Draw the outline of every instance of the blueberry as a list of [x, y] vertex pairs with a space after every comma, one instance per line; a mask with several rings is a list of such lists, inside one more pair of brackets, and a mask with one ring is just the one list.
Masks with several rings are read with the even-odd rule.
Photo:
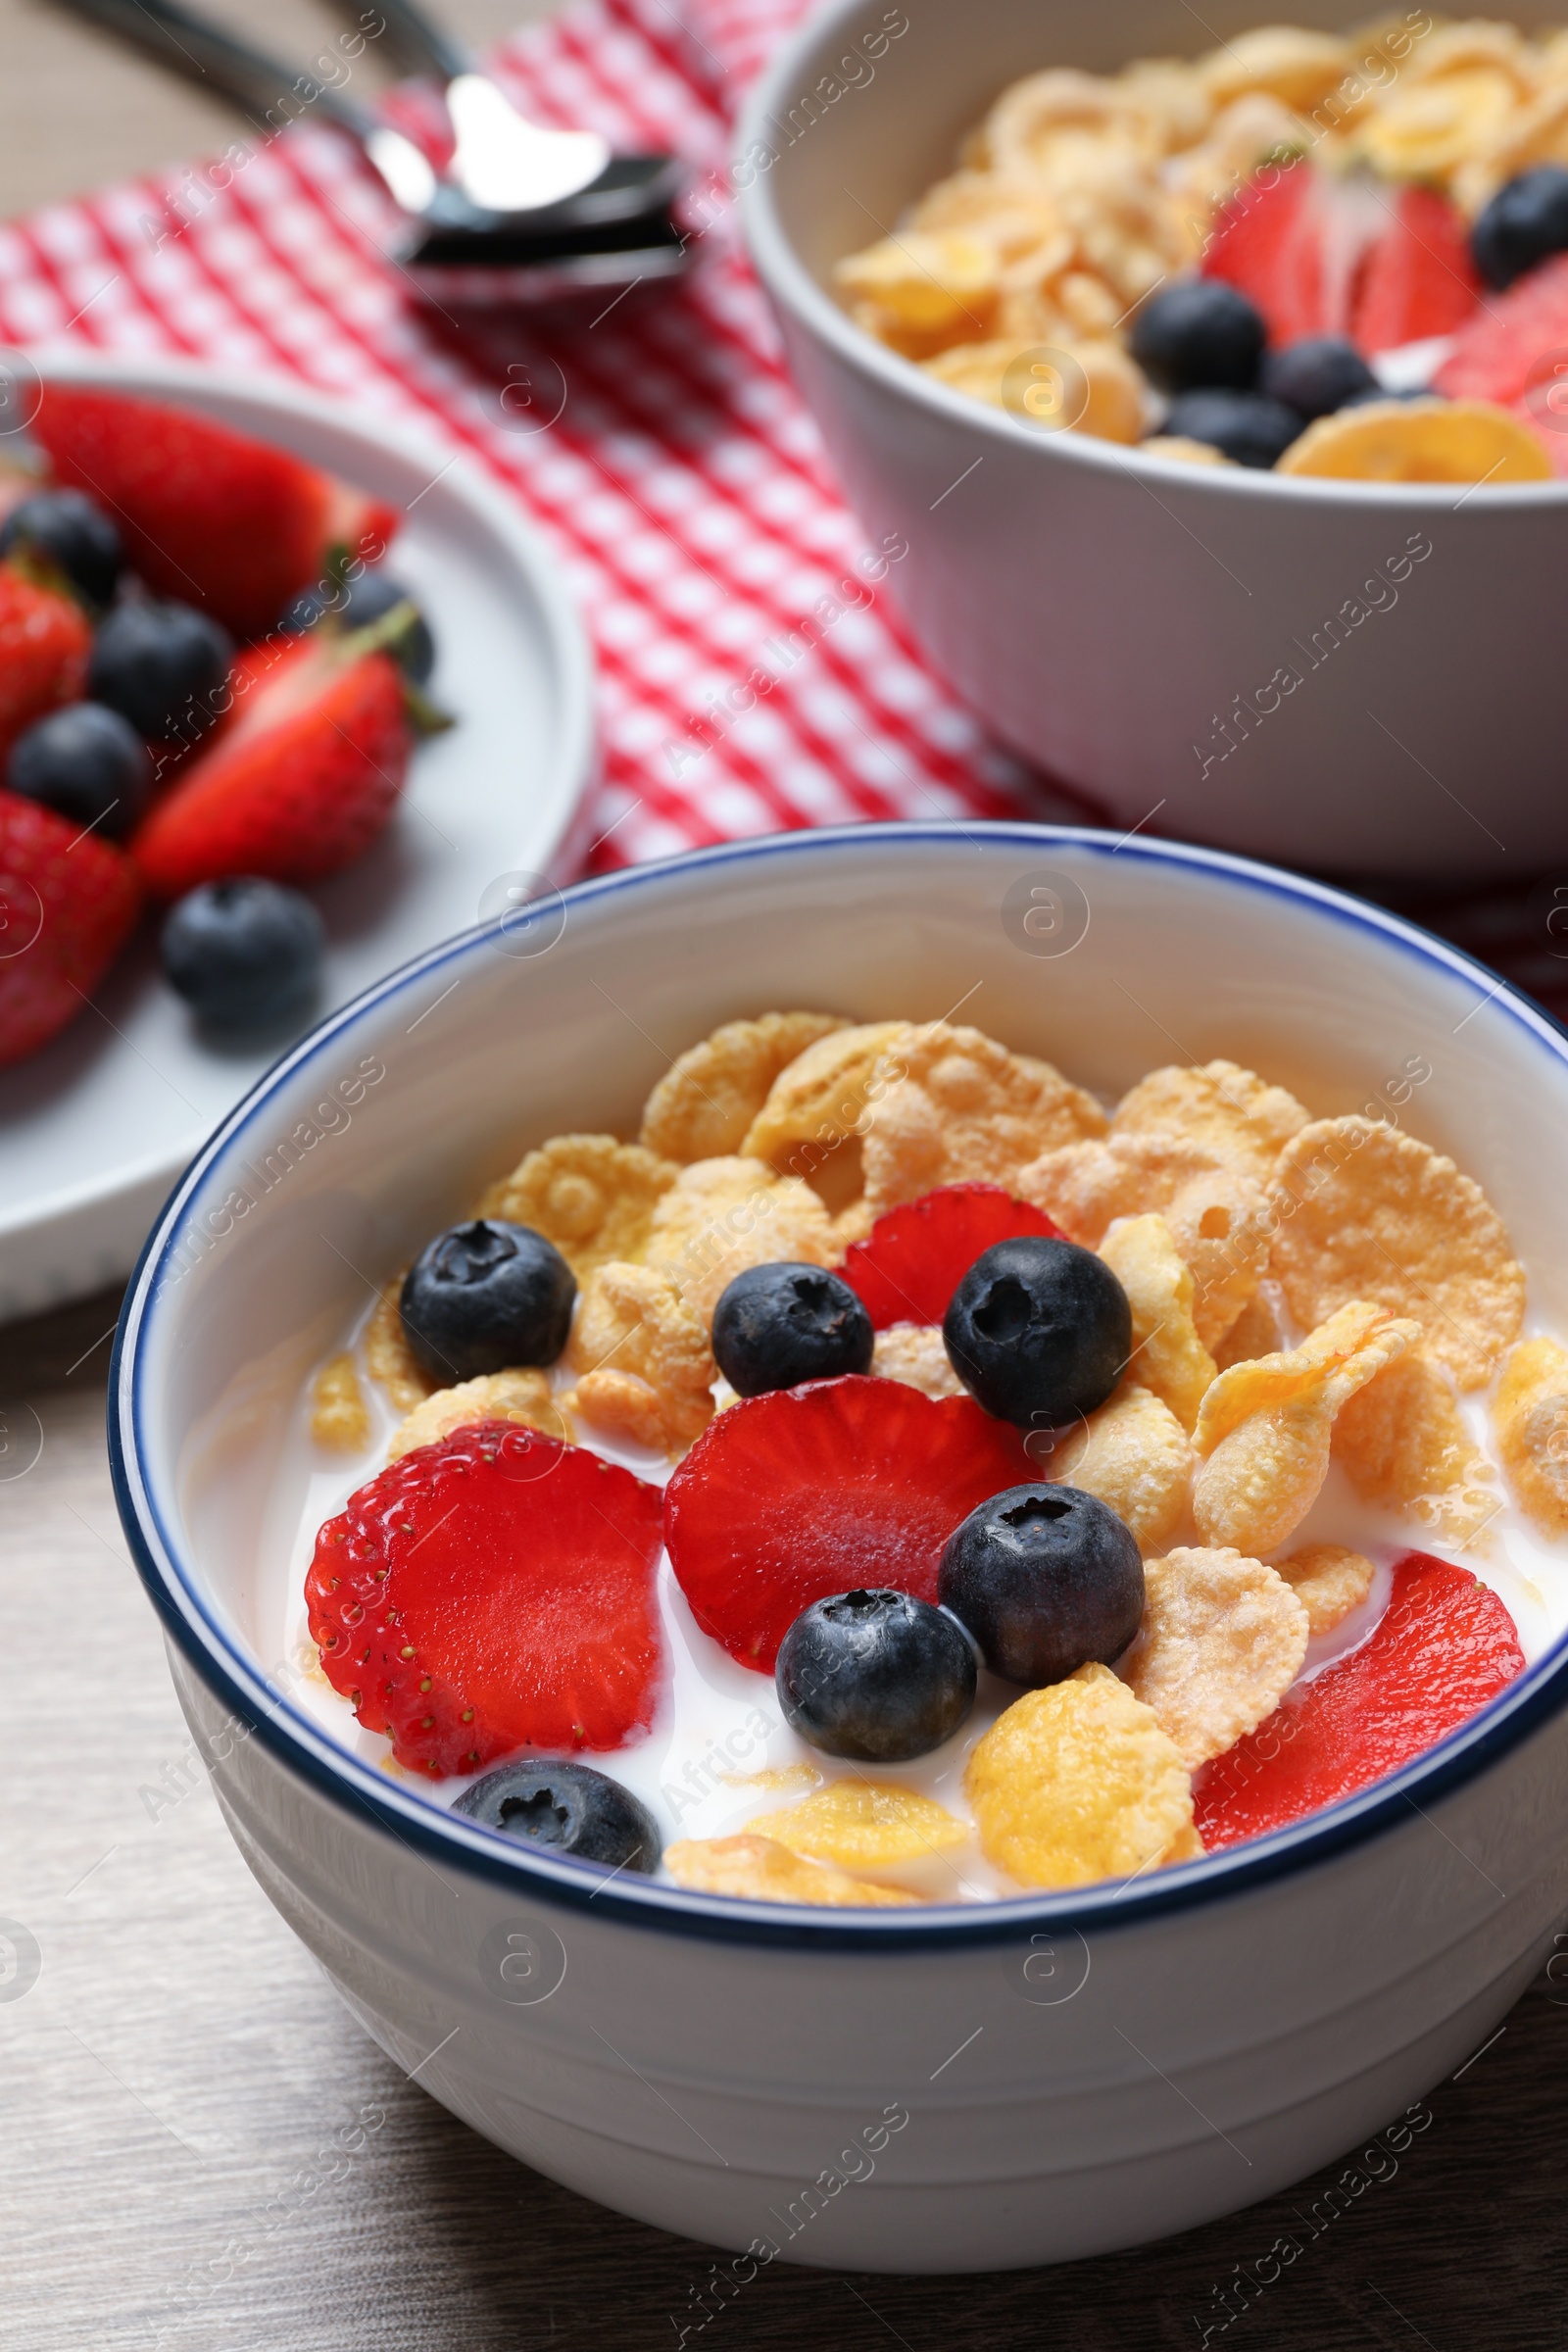
[[1351, 399], [1380, 391], [1376, 375], [1353, 345], [1341, 337], [1324, 335], [1304, 337], [1264, 357], [1260, 379], [1260, 390], [1309, 421], [1338, 411]]
[[607, 1775], [574, 1761], [542, 1758], [506, 1764], [478, 1779], [456, 1799], [452, 1809], [518, 1842], [586, 1861], [652, 1874], [661, 1858], [662, 1842], [655, 1819], [638, 1799]]
[[944, 1342], [955, 1372], [988, 1412], [1025, 1428], [1055, 1428], [1093, 1410], [1111, 1394], [1126, 1367], [1132, 1345], [1131, 1309], [1124, 1290], [1111, 1269], [1093, 1251], [1061, 1239], [1027, 1235], [996, 1244], [975, 1260], [956, 1289], [943, 1323]]
[[1568, 248], [1568, 170], [1556, 165], [1543, 165], [1522, 173], [1503, 185], [1481, 212], [1471, 231], [1472, 256], [1483, 278], [1494, 288], [1505, 288], [1546, 257]]
[[1126, 1648], [1139, 1629], [1145, 1598], [1144, 1571], [1137, 1543], [1126, 1525], [1099, 1498], [1066, 1486], [1022, 1485], [988, 1499], [965, 1519], [947, 1543], [939, 1573], [939, 1600], [971, 1632], [990, 1669], [1015, 1683], [1038, 1687], [1061, 1681], [1091, 1659], [1108, 1665]]
[[1181, 281], [1150, 299], [1139, 312], [1130, 331], [1130, 351], [1152, 382], [1167, 392], [1180, 393], [1207, 387], [1249, 388], [1255, 383], [1266, 338], [1265, 321], [1243, 293], [1223, 280], [1200, 277]]
[[[308, 588], [295, 597], [280, 615], [277, 626], [283, 634], [303, 634], [316, 626], [330, 610], [354, 628], [368, 626], [401, 603], [414, 603], [411, 590], [394, 578], [377, 570], [367, 570], [357, 580], [345, 582], [335, 597], [324, 584]], [[424, 613], [416, 607], [416, 618], [389, 649], [407, 675], [417, 685], [427, 684], [435, 664], [435, 645]]]
[[1161, 431], [1167, 435], [1184, 437], [1213, 446], [1242, 466], [1262, 469], [1271, 468], [1303, 429], [1299, 413], [1260, 391], [1200, 390], [1186, 393], [1173, 402]]
[[576, 1291], [575, 1279], [564, 1258], [546, 1238], [527, 1227], [492, 1219], [467, 1222], [442, 1233], [424, 1248], [404, 1280], [400, 1303], [403, 1329], [417, 1362], [443, 1387], [512, 1367], [551, 1365], [561, 1354], [567, 1337]]
[[711, 1345], [720, 1371], [742, 1397], [789, 1388], [803, 1382], [869, 1371], [874, 1337], [869, 1316], [859, 1298], [838, 1275], [805, 1262], [774, 1262], [748, 1268], [732, 1280], [720, 1297], [712, 1318]]
[[261, 1028], [304, 1011], [319, 985], [324, 953], [324, 926], [316, 906], [297, 891], [260, 877], [238, 877], [198, 885], [172, 907], [163, 924], [160, 953], [166, 977], [202, 1019], [216, 1028]]
[[123, 562], [122, 542], [115, 523], [89, 498], [75, 489], [40, 491], [20, 501], [0, 524], [0, 557], [19, 550], [35, 555], [56, 567], [90, 606], [102, 610], [114, 598]]
[[102, 838], [123, 839], [139, 819], [148, 792], [152, 766], [142, 738], [123, 716], [102, 705], [86, 702], [65, 707], [32, 723], [13, 744], [6, 775], [8, 789], [47, 807], [77, 826], [95, 828]]
[[89, 662], [88, 686], [91, 698], [121, 712], [148, 740], [195, 740], [212, 726], [218, 714], [218, 691], [225, 681], [234, 647], [225, 630], [206, 613], [174, 601], [136, 598], [124, 601], [107, 615], [97, 632]]
[[952, 1737], [968, 1718], [978, 1680], [973, 1646], [962, 1628], [942, 1610], [900, 1591], [857, 1590], [814, 1602], [794, 1621], [777, 1651], [775, 1687], [787, 1721], [802, 1738], [828, 1754], [873, 1763], [897, 1763], [922, 1755]]

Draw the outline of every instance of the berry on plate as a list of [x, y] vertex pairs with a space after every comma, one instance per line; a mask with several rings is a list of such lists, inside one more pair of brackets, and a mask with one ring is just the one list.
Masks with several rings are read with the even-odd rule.
[[1126, 1369], [1132, 1350], [1132, 1312], [1125, 1290], [1102, 1256], [1066, 1240], [1027, 1236], [994, 1245], [976, 1260], [952, 1296], [942, 1330], [953, 1368], [987, 1412], [1030, 1430], [1062, 1427], [1105, 1402]]
[[31, 801], [0, 791], [0, 1065], [20, 1059], [42, 1045], [77, 1013], [134, 925], [141, 896], [134, 869], [119, 851]]
[[1354, 346], [1343, 336], [1308, 336], [1264, 356], [1258, 387], [1271, 398], [1286, 405], [1307, 421], [1338, 411], [1349, 400], [1367, 395], [1384, 396], [1377, 377]]
[[30, 431], [49, 456], [57, 481], [101, 501], [117, 515], [133, 568], [157, 594], [194, 598], [242, 638], [270, 630], [290, 598], [322, 576], [337, 549], [373, 563], [384, 551], [400, 520], [396, 510], [307, 465], [292, 455], [185, 409], [48, 380]]
[[144, 741], [126, 718], [99, 703], [83, 702], [66, 706], [33, 722], [13, 744], [4, 781], [9, 790], [54, 809], [76, 828], [91, 827], [106, 839], [122, 840], [140, 819], [151, 780], [151, 764]]
[[1489, 285], [1501, 291], [1548, 257], [1568, 249], [1568, 169], [1549, 163], [1523, 172], [1503, 185], [1479, 214], [1471, 232], [1471, 249], [1476, 266]]
[[817, 1379], [869, 1372], [874, 1341], [871, 1320], [856, 1292], [836, 1274], [809, 1263], [772, 1262], [744, 1269], [722, 1292], [712, 1317], [711, 1346], [718, 1368], [741, 1396], [752, 1396]]
[[366, 628], [405, 605], [410, 609], [404, 628], [387, 641], [387, 649], [416, 685], [428, 684], [435, 662], [435, 643], [428, 624], [406, 585], [374, 568], [339, 584], [317, 583], [294, 597], [276, 621], [282, 634], [303, 634], [317, 627], [330, 614], [335, 624]]
[[567, 1758], [512, 1761], [483, 1776], [455, 1798], [453, 1810], [524, 1844], [617, 1869], [628, 1868], [650, 1875], [657, 1869], [662, 1845], [656, 1822], [643, 1804], [611, 1777]]
[[1063, 1681], [1088, 1662], [1110, 1664], [1137, 1636], [1145, 1604], [1145, 1577], [1137, 1543], [1123, 1522], [1098, 1497], [1067, 1486], [1016, 1485], [985, 1500], [955, 1531], [944, 1551], [938, 1585], [939, 1599], [972, 1635], [990, 1670], [1015, 1683], [1038, 1687]]
[[82, 696], [91, 635], [85, 615], [73, 599], [35, 581], [12, 564], [0, 564], [0, 759], [4, 758], [15, 738], [36, 718]]
[[1272, 1715], [1204, 1770], [1196, 1785], [1196, 1816], [1205, 1846], [1212, 1849], [1261, 1835], [1357, 1791], [1409, 1762], [1454, 1731], [1522, 1671], [1525, 1660], [1504, 1603], [1468, 1571], [1413, 1550], [1396, 1564], [1389, 1607], [1368, 1640], [1287, 1693]]
[[977, 1681], [975, 1652], [964, 1631], [943, 1610], [901, 1591], [858, 1589], [813, 1602], [794, 1621], [778, 1649], [774, 1680], [785, 1718], [798, 1735], [825, 1753], [866, 1762], [891, 1763], [907, 1761], [940, 1745], [963, 1725], [973, 1704]]
[[298, 892], [254, 876], [200, 885], [172, 907], [164, 921], [160, 942], [163, 969], [172, 987], [188, 1002], [200, 1019], [219, 1028], [260, 1027], [302, 1012], [319, 987], [326, 935], [318, 910]]
[[231, 685], [244, 698], [213, 746], [187, 766], [136, 834], [131, 852], [154, 893], [172, 899], [206, 881], [252, 873], [294, 884], [320, 879], [354, 860], [387, 824], [401, 790], [412, 743], [401, 674], [388, 653], [359, 650], [353, 637], [331, 640], [311, 636], [259, 648], [236, 663]]
[[320, 1530], [305, 1583], [310, 1628], [331, 1687], [352, 1699], [362, 1726], [388, 1735], [401, 1764], [438, 1777], [470, 1772], [524, 1746], [614, 1750], [650, 1724], [657, 1699], [660, 1654], [655, 1579], [661, 1544], [661, 1494], [620, 1467], [517, 1424], [480, 1423], [404, 1456], [362, 1487]]
[[1174, 401], [1162, 430], [1164, 437], [1196, 442], [1215, 448], [1234, 463], [1256, 469], [1269, 469], [1303, 429], [1299, 413], [1260, 391], [1206, 389], [1183, 393]]
[[1214, 387], [1244, 390], [1255, 384], [1265, 340], [1265, 322], [1253, 303], [1235, 286], [1216, 276], [1183, 280], [1152, 296], [1137, 314], [1128, 338], [1131, 352], [1153, 383], [1170, 394]]
[[789, 1627], [813, 1602], [850, 1586], [896, 1589], [934, 1603], [942, 1550], [951, 1532], [981, 1499], [1024, 1475], [1028, 1463], [1015, 1431], [986, 1416], [968, 1397], [932, 1398], [896, 1381], [848, 1376], [742, 1401], [716, 1416], [676, 1470], [665, 1492], [665, 1538], [675, 1575], [700, 1626], [745, 1666], [770, 1673]]
[[93, 644], [87, 684], [94, 700], [122, 713], [147, 741], [195, 742], [216, 725], [234, 649], [226, 630], [208, 614], [178, 601], [128, 597], [102, 621]]
[[863, 1301], [877, 1333], [899, 1323], [941, 1324], [958, 1282], [983, 1251], [998, 1242], [1028, 1235], [1056, 1238], [1061, 1230], [1042, 1211], [1014, 1198], [999, 1186], [975, 1182], [939, 1188], [879, 1215], [866, 1238], [850, 1247], [841, 1270], [843, 1278]]
[[530, 1228], [491, 1218], [473, 1220], [445, 1231], [424, 1247], [404, 1280], [400, 1298], [401, 1329], [417, 1363], [441, 1387], [514, 1368], [554, 1364], [566, 1344], [577, 1286], [569, 1265], [550, 1241]]
[[18, 502], [0, 522], [0, 556], [18, 550], [56, 568], [89, 607], [98, 611], [108, 607], [116, 592], [123, 563], [122, 542], [114, 522], [91, 499], [74, 489], [39, 490]]

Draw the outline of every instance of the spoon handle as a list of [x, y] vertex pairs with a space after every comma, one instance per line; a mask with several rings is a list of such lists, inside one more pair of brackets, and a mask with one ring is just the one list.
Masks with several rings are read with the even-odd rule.
[[478, 70], [474, 57], [461, 41], [450, 35], [414, 0], [375, 0], [377, 11], [385, 20], [387, 28], [410, 63], [430, 72], [445, 83]]

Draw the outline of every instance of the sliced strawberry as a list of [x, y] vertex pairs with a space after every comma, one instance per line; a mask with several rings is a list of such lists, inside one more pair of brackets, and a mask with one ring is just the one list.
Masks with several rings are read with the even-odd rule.
[[1273, 166], [1241, 189], [1219, 213], [1201, 266], [1203, 274], [1225, 280], [1247, 295], [1266, 321], [1270, 343], [1283, 344], [1330, 330], [1325, 293], [1325, 239], [1320, 176], [1310, 164], [1300, 161], [1282, 169]]
[[78, 1012], [137, 920], [141, 892], [133, 866], [118, 850], [31, 800], [0, 790], [0, 1065], [34, 1052]]
[[1270, 1719], [1204, 1769], [1196, 1785], [1195, 1820], [1209, 1849], [1261, 1835], [1356, 1791], [1417, 1757], [1464, 1722], [1521, 1672], [1525, 1662], [1512, 1620], [1499, 1598], [1466, 1571], [1414, 1550], [1396, 1564], [1389, 1608], [1367, 1642], [1288, 1693]]
[[1453, 333], [1471, 318], [1481, 294], [1481, 281], [1472, 262], [1466, 222], [1445, 196], [1431, 189], [1408, 184], [1399, 190], [1392, 206], [1393, 220], [1367, 250], [1353, 303], [1350, 337], [1364, 354], [1374, 354], [1415, 341]]
[[402, 788], [412, 744], [401, 674], [389, 654], [354, 652], [352, 638], [307, 637], [273, 641], [241, 657], [230, 676], [235, 705], [214, 745], [180, 766], [176, 782], [133, 836], [130, 852], [153, 892], [170, 900], [204, 882], [246, 873], [293, 884], [320, 879], [356, 858], [386, 825]]
[[1510, 409], [1541, 432], [1559, 472], [1568, 471], [1568, 252], [1545, 261], [1502, 292], [1489, 292], [1434, 379], [1434, 388], [1448, 397], [1487, 400]]
[[966, 1183], [937, 1189], [879, 1216], [866, 1239], [852, 1246], [839, 1272], [864, 1303], [876, 1331], [900, 1322], [940, 1324], [958, 1281], [984, 1250], [1000, 1241], [1026, 1235], [1059, 1237], [1060, 1229], [1043, 1212], [987, 1183]]
[[849, 1376], [747, 1399], [716, 1416], [674, 1473], [665, 1492], [665, 1539], [674, 1572], [700, 1625], [745, 1666], [771, 1673], [780, 1641], [801, 1611], [817, 1598], [858, 1588], [890, 1587], [935, 1602], [940, 1556], [953, 1530], [982, 1499], [1036, 1476], [1016, 1430], [988, 1416], [968, 1396], [934, 1399], [899, 1382]]
[[79, 606], [72, 599], [27, 577], [22, 568], [0, 563], [0, 772], [14, 739], [37, 717], [82, 696], [91, 639], [89, 624]]
[[364, 1727], [388, 1734], [400, 1763], [438, 1776], [470, 1772], [522, 1746], [604, 1751], [620, 1746], [652, 1721], [661, 1664], [655, 1577], [661, 1548], [662, 1494], [623, 1468], [517, 1424], [479, 1423], [404, 1456], [362, 1487], [320, 1531], [306, 1581], [309, 1625], [332, 1688], [352, 1699]]
[[336, 547], [374, 563], [385, 550], [400, 520], [397, 511], [284, 451], [191, 412], [90, 387], [46, 380], [31, 433], [47, 452], [57, 480], [90, 494], [112, 514], [123, 535], [132, 566], [155, 592], [206, 606], [240, 637], [257, 636], [272, 626], [293, 595], [320, 578]]

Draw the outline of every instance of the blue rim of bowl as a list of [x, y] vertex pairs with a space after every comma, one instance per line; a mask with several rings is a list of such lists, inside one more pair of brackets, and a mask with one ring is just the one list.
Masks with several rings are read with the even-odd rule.
[[838, 4], [814, 11], [798, 26], [752, 89], [735, 136], [734, 168], [748, 251], [766, 291], [838, 357], [906, 404], [1016, 449], [1028, 445], [1054, 452], [1053, 461], [1141, 479], [1145, 469], [1192, 488], [1198, 496], [1289, 500], [1446, 516], [1475, 500], [1475, 511], [1490, 514], [1512, 508], [1558, 510], [1568, 503], [1568, 478], [1505, 484], [1407, 483], [1284, 475], [1272, 468], [1193, 466], [1133, 444], [1119, 444], [1075, 431], [1039, 431], [1011, 413], [948, 386], [855, 323], [819, 285], [783, 227], [769, 190], [771, 166], [744, 183], [737, 176], [752, 148], [777, 133], [791, 88], [815, 51], [837, 43], [844, 27], [865, 8], [868, 0], [838, 0]]
[[[848, 1915], [702, 1894], [646, 1880], [634, 1882], [527, 1850], [397, 1785], [335, 1741], [270, 1683], [217, 1621], [163, 1522], [140, 1469], [146, 1348], [158, 1273], [207, 1174], [259, 1114], [276, 1087], [315, 1060], [344, 1029], [451, 962], [480, 953], [501, 928], [499, 919], [445, 941], [363, 992], [279, 1058], [218, 1128], [172, 1191], [144, 1245], [116, 1333], [109, 1391], [109, 1448], [116, 1502], [139, 1573], [166, 1629], [206, 1685], [276, 1758], [343, 1811], [369, 1819], [424, 1858], [460, 1865], [494, 1886], [572, 1911], [597, 1903], [602, 1917], [646, 1930], [743, 1943], [870, 1951], [1024, 1943], [1042, 1932], [1102, 1933], [1259, 1889], [1402, 1826], [1420, 1804], [1468, 1784], [1568, 1704], [1568, 1635], [1456, 1731], [1396, 1774], [1279, 1831], [1150, 1877], [969, 1905], [933, 1905]], [[762, 859], [865, 848], [868, 837], [937, 848], [976, 839], [1027, 853], [1061, 848], [1191, 869], [1338, 920], [1478, 986], [1481, 1002], [1519, 1022], [1568, 1074], [1568, 1031], [1483, 964], [1414, 924], [1327, 885], [1226, 853], [1081, 827], [994, 822], [866, 824], [775, 835], [701, 850], [579, 883], [561, 895], [568, 907]]]

